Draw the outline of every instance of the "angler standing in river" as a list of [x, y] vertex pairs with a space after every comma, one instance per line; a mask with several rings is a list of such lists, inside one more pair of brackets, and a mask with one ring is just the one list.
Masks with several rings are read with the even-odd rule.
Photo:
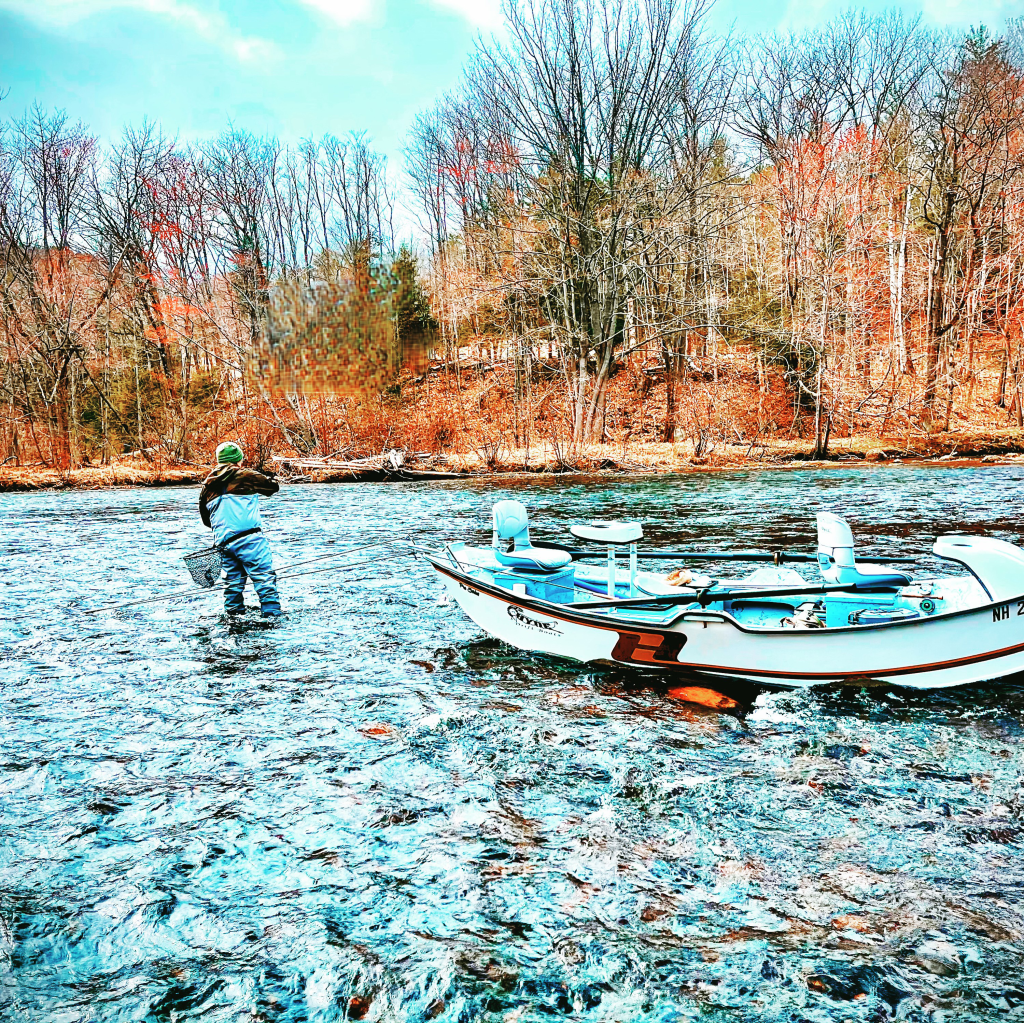
[[281, 610], [270, 546], [263, 534], [258, 497], [275, 495], [279, 489], [278, 481], [257, 469], [241, 467], [245, 455], [239, 445], [231, 441], [220, 444], [216, 451], [217, 465], [204, 482], [199, 501], [199, 509], [203, 523], [214, 531], [215, 544], [223, 552], [226, 581], [224, 592], [224, 610], [231, 616], [245, 611], [243, 593], [247, 577], [251, 579], [260, 601], [264, 617], [279, 617]]

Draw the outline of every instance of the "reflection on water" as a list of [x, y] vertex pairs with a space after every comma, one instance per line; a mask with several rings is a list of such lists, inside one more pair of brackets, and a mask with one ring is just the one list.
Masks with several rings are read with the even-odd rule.
[[[420, 562], [388, 554], [376, 564], [282, 582], [288, 617], [269, 629], [258, 619], [231, 626], [219, 617], [216, 597], [83, 618], [82, 608], [189, 585], [180, 555], [202, 543], [192, 490], [0, 496], [2, 687], [0, 777], [0, 1018], [7, 1020], [588, 1020], [995, 1020], [1024, 1004], [1020, 762], [1024, 688], [1006, 684], [924, 694], [875, 688], [738, 694], [738, 707], [722, 713], [669, 698], [664, 680], [525, 657], [481, 636], [456, 608], [437, 605], [440, 588]], [[711, 475], [630, 484], [543, 482], [483, 488], [426, 485], [293, 487], [265, 505], [280, 564], [371, 539], [488, 538], [490, 503], [514, 495], [532, 507], [536, 536], [562, 538], [570, 521], [596, 514], [642, 518], [651, 541], [812, 549], [816, 509], [846, 511], [865, 542], [924, 550], [937, 531], [986, 529], [1019, 541], [1016, 508], [1024, 483], [1019, 469], [884, 470]]]

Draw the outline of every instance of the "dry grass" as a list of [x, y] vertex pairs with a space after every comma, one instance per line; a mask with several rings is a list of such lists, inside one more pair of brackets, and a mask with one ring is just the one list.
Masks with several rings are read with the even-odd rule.
[[[773, 467], [884, 462], [901, 459], [1013, 461], [1024, 458], [1024, 429], [1007, 428], [958, 432], [881, 437], [863, 436], [833, 439], [828, 462], [810, 462], [811, 440], [774, 437], [754, 443], [720, 443], [697, 455], [691, 440], [663, 443], [641, 438], [605, 443], [574, 444], [556, 439], [537, 441], [528, 446], [514, 446], [492, 432], [479, 438], [463, 430], [457, 450], [448, 449], [441, 458], [428, 459], [425, 467], [475, 475], [522, 473], [604, 473], [627, 474], [679, 473], [745, 467]], [[186, 485], [200, 483], [208, 471], [202, 466], [146, 462], [135, 456], [110, 464], [63, 471], [42, 466], [0, 466], [0, 491], [16, 491]], [[324, 470], [309, 474], [316, 483], [352, 480], [353, 473]], [[402, 439], [391, 426], [388, 441], [400, 445]]]
[[896, 459], [913, 460], [993, 459], [1013, 461], [1024, 457], [1024, 431], [1015, 428], [973, 433], [952, 433], [900, 438], [857, 437], [832, 443], [827, 461], [811, 462], [812, 441], [778, 439], [754, 445], [748, 443], [722, 444], [705, 454], [695, 455], [693, 442], [662, 443], [647, 441], [566, 446], [545, 442], [529, 447], [507, 448], [492, 466], [479, 451], [447, 456], [454, 471], [471, 473], [494, 472], [619, 472], [643, 474], [658, 472], [685, 472], [721, 468], [802, 466], [813, 464], [884, 462]]
[[[751, 368], [751, 354], [737, 347], [718, 358], [715, 374], [694, 371], [678, 382], [674, 417], [676, 441], [665, 444], [666, 384], [632, 363], [612, 377], [596, 428], [603, 443], [574, 443], [565, 385], [555, 365], [542, 364], [525, 387], [508, 364], [465, 361], [456, 368], [436, 366], [417, 375], [407, 373], [382, 393], [369, 396], [316, 395], [309, 398], [233, 401], [225, 394], [217, 414], [192, 431], [185, 446], [174, 429], [153, 427], [145, 438], [152, 461], [124, 455], [111, 465], [61, 471], [38, 466], [0, 467], [0, 489], [92, 488], [190, 483], [201, 480], [205, 469], [183, 459], [212, 460], [216, 445], [227, 438], [241, 442], [250, 464], [269, 465], [272, 456], [340, 461], [377, 458], [393, 447], [421, 457], [420, 467], [478, 474], [518, 472], [649, 473], [808, 463], [812, 447], [813, 417], [795, 411], [792, 393], [776, 370], [761, 380]], [[948, 422], [910, 415], [894, 398], [891, 411], [834, 422], [828, 461], [885, 461], [900, 458], [1000, 458], [1024, 451], [1024, 435], [1009, 410], [994, 403], [998, 380], [990, 368], [960, 409], [952, 409]], [[302, 476], [324, 482], [354, 478], [334, 465]], [[53, 458], [53, 444], [43, 443], [38, 456], [17, 448], [19, 456]], [[935, 432], [938, 425], [953, 425], [952, 432]]]
[[205, 471], [196, 467], [153, 466], [144, 462], [130, 461], [64, 471], [38, 466], [0, 466], [0, 491], [28, 491], [54, 489], [103, 489], [117, 487], [161, 486], [187, 485], [199, 482], [206, 476]]

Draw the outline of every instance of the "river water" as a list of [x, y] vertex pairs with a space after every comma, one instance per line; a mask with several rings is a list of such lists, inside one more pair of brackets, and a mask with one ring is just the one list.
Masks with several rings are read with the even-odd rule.
[[[84, 616], [85, 609], [188, 587], [181, 554], [205, 544], [192, 489], [0, 495], [0, 1019], [14, 1021], [610, 1020], [990, 1020], [1024, 1014], [1024, 947], [1021, 762], [1024, 686], [1007, 682], [933, 694], [879, 688], [747, 693], [729, 714], [679, 702], [656, 677], [527, 657], [487, 639], [441, 593], [422, 560], [373, 550], [347, 555], [347, 569], [281, 580], [285, 620], [269, 627], [255, 614], [228, 624], [216, 595]], [[279, 566], [377, 540], [489, 539], [489, 505], [512, 495], [530, 505], [536, 537], [564, 540], [568, 523], [594, 516], [641, 518], [650, 542], [814, 549], [814, 511], [844, 511], [865, 543], [923, 552], [938, 531], [985, 530], [1017, 542], [1024, 469], [916, 469], [894, 468], [713, 474], [625, 483], [611, 480], [289, 487], [263, 505]]]

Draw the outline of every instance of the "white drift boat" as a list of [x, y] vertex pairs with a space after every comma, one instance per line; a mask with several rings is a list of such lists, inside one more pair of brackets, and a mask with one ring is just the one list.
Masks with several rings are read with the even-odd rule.
[[[493, 507], [493, 545], [481, 548], [454, 542], [426, 555], [452, 597], [482, 630], [518, 648], [586, 662], [611, 662], [713, 677], [730, 677], [783, 686], [879, 681], [919, 688], [946, 687], [999, 678], [1024, 670], [1024, 550], [1002, 540], [980, 536], [944, 535], [935, 540], [934, 555], [960, 567], [959, 574], [913, 578], [891, 565], [916, 559], [875, 557], [857, 561], [849, 524], [832, 513], [819, 513], [817, 554], [637, 551], [643, 530], [638, 522], [596, 522], [570, 527], [574, 537], [594, 545], [586, 549], [530, 541], [527, 511], [519, 501], [502, 501]], [[644, 568], [672, 563], [767, 562], [744, 578], [712, 579], [684, 569], [664, 574]], [[784, 563], [812, 563], [817, 577], [808, 580]]]

